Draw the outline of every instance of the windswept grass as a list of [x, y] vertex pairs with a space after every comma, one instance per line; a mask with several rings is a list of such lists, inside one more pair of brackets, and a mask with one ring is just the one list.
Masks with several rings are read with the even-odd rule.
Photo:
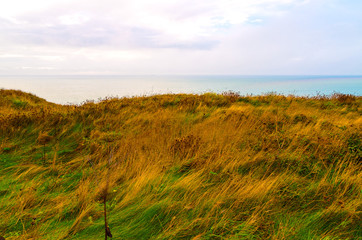
[[107, 200], [107, 220], [114, 239], [329, 239], [362, 239], [362, 191], [361, 132], [362, 124], [361, 109], [362, 97], [335, 93], [330, 96], [300, 97], [271, 94], [259, 96], [240, 96], [235, 93], [192, 95], [185, 94], [106, 99], [98, 103], [89, 101], [79, 105], [55, 105], [30, 94], [11, 90], [0, 90], [0, 235], [8, 239], [104, 239], [103, 200]]

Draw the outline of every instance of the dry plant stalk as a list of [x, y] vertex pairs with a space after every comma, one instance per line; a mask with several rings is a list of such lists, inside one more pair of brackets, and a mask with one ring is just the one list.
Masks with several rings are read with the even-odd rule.
[[45, 164], [45, 145], [51, 141], [53, 137], [48, 134], [49, 133], [44, 132], [40, 132], [38, 136], [37, 141], [39, 144], [43, 146], [43, 161]]
[[103, 196], [104, 212], [105, 231], [105, 240], [107, 240], [107, 238], [108, 236], [112, 238], [112, 235], [109, 227], [107, 221], [107, 210], [106, 205], [107, 201], [107, 197], [109, 185], [110, 170], [110, 166], [112, 159], [113, 155], [113, 151], [112, 149], [111, 154], [108, 160], [107, 167], [106, 184], [106, 185], [103, 192]]

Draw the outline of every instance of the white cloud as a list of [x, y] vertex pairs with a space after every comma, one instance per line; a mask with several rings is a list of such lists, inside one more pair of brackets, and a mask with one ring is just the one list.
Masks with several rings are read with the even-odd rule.
[[37, 67], [27, 66], [23, 66], [21, 67], [20, 68], [20, 69], [25, 70], [53, 70], [56, 68], [52, 67]]
[[36, 58], [37, 58], [41, 60], [48, 61], [64, 61], [66, 58], [64, 56], [60, 56], [44, 55], [36, 55], [34, 56], [30, 56]]
[[[231, 26], [245, 23], [252, 15], [278, 15], [283, 12], [278, 8], [288, 6], [292, 6], [301, 2], [300, 0], [204, 0], [197, 1], [187, 0], [156, 0], [150, 1], [146, 0], [120, 1], [109, 0], [99, 1], [86, 1], [80, 0], [71, 2], [67, 1], [54, 0], [48, 1], [43, 0], [27, 1], [14, 0], [16, 1], [5, 5], [2, 9], [0, 16], [10, 16], [17, 20], [27, 20], [33, 27], [37, 25], [43, 27], [45, 20], [50, 27], [57, 23], [53, 18], [57, 18], [62, 25], [82, 25], [91, 20], [93, 24], [98, 22], [107, 25], [106, 28], [112, 27], [116, 31], [117, 28], [122, 27], [145, 29], [159, 33], [155, 36], [151, 36], [153, 40], [167, 44], [177, 41], [193, 41], [201, 37], [211, 37], [218, 32], [220, 26]], [[15, 7], [21, 5], [20, 9]], [[85, 26], [89, 28], [92, 26]]]
[[72, 2], [72, 0], [33, 0], [29, 1], [25, 0], [10, 0], [12, 1], [7, 1], [2, 3], [1, 5], [0, 12], [0, 16], [4, 18], [10, 18], [18, 16], [29, 12], [45, 10], [52, 7], [62, 4]]
[[87, 16], [83, 14], [72, 14], [68, 15], [65, 15], [61, 16], [58, 18], [61, 24], [68, 25], [79, 25], [84, 23], [90, 20], [91, 19]]
[[362, 20], [360, 16], [361, 5], [356, 4], [350, 7], [336, 0], [196, 0], [102, 0], [37, 0], [29, 1], [13, 0], [2, 6], [0, 10], [0, 73], [22, 68], [23, 73], [41, 73], [42, 68], [54, 73], [89, 73], [130, 74], [134, 73], [201, 74], [247, 74], [318, 73], [318, 69], [335, 70], [331, 65], [342, 65], [341, 61], [350, 62], [348, 71], [360, 69], [356, 63], [362, 63], [362, 46], [360, 29]]
[[25, 56], [26, 55], [16, 54], [7, 53], [5, 54], [0, 54], [0, 58], [24, 58]]
[[90, 60], [99, 62], [108, 61], [117, 61], [132, 60], [143, 59], [147, 59], [149, 58], [145, 52], [146, 51], [135, 51], [137, 50], [129, 51], [116, 50], [98, 49], [90, 49], [84, 48], [74, 52], [72, 55], [74, 56], [83, 57]]

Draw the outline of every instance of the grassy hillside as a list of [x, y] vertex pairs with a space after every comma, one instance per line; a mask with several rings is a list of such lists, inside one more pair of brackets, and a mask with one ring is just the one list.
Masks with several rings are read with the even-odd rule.
[[234, 93], [193, 95], [180, 94], [114, 99], [106, 99], [99, 103], [87, 102], [81, 105], [55, 105], [30, 94], [11, 90], [0, 90], [0, 235], [7, 239], [104, 239], [104, 196], [107, 201], [108, 223], [114, 239], [358, 239], [362, 239], [362, 179], [361, 142], [362, 124], [361, 109], [362, 97], [338, 94], [332, 96], [302, 97], [272, 95], [241, 97]]

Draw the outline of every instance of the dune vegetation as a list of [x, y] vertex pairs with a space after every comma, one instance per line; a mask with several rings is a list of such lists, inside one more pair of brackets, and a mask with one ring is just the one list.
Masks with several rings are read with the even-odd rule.
[[105, 239], [104, 207], [106, 207], [108, 227], [114, 239], [325, 239], [362, 239], [362, 170], [361, 151], [362, 124], [361, 109], [362, 97], [340, 94], [325, 96], [302, 97], [271, 94], [256, 96], [242, 96], [232, 92], [220, 94], [208, 93], [200, 95], [176, 94], [126, 98], [108, 98], [96, 103], [91, 101], [78, 105], [57, 105], [25, 92], [1, 89], [0, 97], [0, 235], [7, 239]]

